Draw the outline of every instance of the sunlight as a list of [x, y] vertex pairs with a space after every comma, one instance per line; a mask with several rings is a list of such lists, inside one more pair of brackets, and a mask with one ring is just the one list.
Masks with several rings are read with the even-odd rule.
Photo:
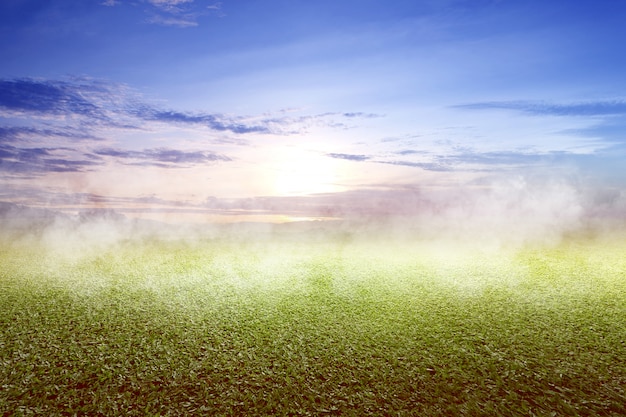
[[276, 155], [273, 167], [274, 175], [273, 181], [274, 191], [277, 195], [305, 195], [319, 193], [333, 192], [338, 191], [340, 187], [335, 183], [337, 174], [336, 169], [336, 163], [331, 159], [313, 151], [295, 147], [282, 148]]

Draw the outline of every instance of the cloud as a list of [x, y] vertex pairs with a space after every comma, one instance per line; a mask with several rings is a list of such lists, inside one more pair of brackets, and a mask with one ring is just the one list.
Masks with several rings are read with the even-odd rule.
[[75, 152], [71, 149], [63, 148], [20, 148], [8, 145], [0, 145], [0, 171], [20, 175], [24, 174], [37, 175], [53, 172], [82, 172], [93, 169], [94, 167], [103, 164], [98, 158], [79, 156], [79, 158], [70, 158], [71, 154]]
[[123, 197], [97, 194], [85, 192], [74, 192], [70, 193], [57, 191], [29, 186], [19, 186], [10, 184], [0, 188], [0, 200], [7, 200], [16, 201], [22, 204], [35, 206], [44, 201], [50, 206], [62, 206], [109, 207], [113, 206], [118, 207], [122, 205], [135, 205], [168, 206], [175, 207], [185, 203], [178, 201], [163, 200], [153, 196]]
[[526, 166], [530, 164], [545, 162], [549, 160], [566, 155], [568, 153], [560, 152], [555, 152], [544, 154], [534, 153], [526, 153], [511, 151], [478, 152], [469, 151], [459, 154], [442, 157], [441, 160], [445, 161], [451, 165], [456, 164], [469, 164], [492, 165], [510, 165], [508, 166], [519, 165]]
[[6, 110], [38, 114], [53, 114], [58, 115], [75, 114], [99, 118], [103, 115], [99, 108], [80, 94], [80, 87], [63, 82], [45, 81], [38, 81], [31, 79], [22, 79], [8, 80], [0, 80], [0, 107]]
[[437, 154], [425, 151], [409, 150], [404, 150], [393, 153], [404, 156], [419, 155], [419, 161], [389, 159], [389, 157], [358, 154], [332, 153], [326, 153], [328, 157], [352, 161], [411, 167], [437, 172], [466, 171], [487, 171], [496, 166], [515, 167], [526, 167], [535, 165], [546, 164], [557, 161], [562, 161], [575, 155], [564, 152], [537, 153], [510, 151], [499, 151], [481, 152], [468, 149], [456, 149], [447, 154], [441, 153]]
[[182, 28], [185, 28], [198, 26], [196, 19], [193, 15], [173, 16], [154, 15], [148, 19], [148, 23], [157, 24], [165, 26], [174, 26]]
[[[51, 80], [19, 79], [12, 80], [0, 79], [0, 117], [4, 111], [7, 116], [15, 115], [26, 117], [66, 116], [80, 118], [81, 125], [65, 127], [66, 131], [73, 129], [72, 137], [80, 137], [79, 128], [84, 132], [85, 125], [94, 126], [134, 129], [140, 128], [147, 122], [159, 122], [173, 124], [201, 125], [219, 132], [229, 131], [236, 134], [257, 133], [271, 133], [267, 126], [256, 124], [248, 124], [240, 118], [234, 118], [216, 114], [201, 113], [193, 114], [159, 108], [143, 101], [139, 95], [122, 85], [87, 79], [76, 79], [71, 82]], [[2, 127], [5, 137], [16, 136], [20, 128]], [[85, 138], [93, 139], [95, 135], [83, 134]], [[72, 123], [71, 119], [66, 123]]]
[[403, 166], [420, 168], [425, 170], [439, 172], [462, 171], [469, 171], [473, 172], [482, 171], [492, 171], [495, 167], [502, 168], [526, 168], [552, 165], [556, 162], [578, 161], [584, 155], [580, 155], [561, 151], [556, 152], [540, 153], [513, 151], [494, 151], [482, 152], [467, 149], [469, 150], [458, 151], [447, 154], [434, 154], [430, 155], [430, 161], [385, 160], [372, 160], [372, 162]]
[[384, 117], [381, 115], [373, 113], [353, 112], [347, 112], [342, 114], [342, 116], [350, 118], [375, 118]]
[[[146, 19], [147, 23], [184, 28], [194, 27], [199, 25], [198, 21], [200, 17], [207, 15], [215, 15], [222, 18], [224, 15], [221, 9], [222, 3], [218, 2], [206, 6], [193, 0], [143, 0], [142, 3], [148, 6], [146, 13], [150, 16]], [[123, 1], [115, 0], [105, 0], [101, 5], [110, 7], [119, 5]], [[137, 3], [132, 2], [131, 5], [137, 5]]]
[[396, 154], [401, 155], [406, 155], [421, 154], [426, 153], [425, 151], [421, 151], [406, 149], [408, 150], [405, 150], [397, 151]]
[[[148, 23], [158, 24], [167, 26], [188, 27], [198, 26], [197, 18], [204, 14], [199, 7], [194, 7], [194, 0], [143, 0], [143, 4], [146, 4], [150, 7], [146, 11], [150, 16], [147, 20]], [[121, 0], [106, 0], [99, 4], [109, 7], [117, 6], [123, 3]], [[219, 10], [221, 3], [212, 5]], [[133, 2], [132, 5], [138, 5]]]
[[612, 118], [609, 120], [604, 120], [594, 125], [584, 128], [564, 130], [563, 133], [585, 137], [585, 138], [600, 139], [604, 142], [606, 147], [600, 150], [606, 152], [622, 151], [626, 150], [626, 121], [622, 118]]
[[326, 155], [332, 158], [339, 159], [354, 161], [366, 161], [370, 159], [370, 157], [365, 155], [346, 154], [342, 153], [328, 153]]
[[302, 134], [307, 132], [312, 128], [316, 127], [338, 129], [348, 129], [354, 127], [345, 123], [346, 119], [367, 119], [380, 117], [384, 117], [378, 114], [358, 112], [328, 112], [310, 115], [292, 116], [286, 114], [294, 112], [298, 110], [283, 110], [278, 112], [279, 115], [271, 117], [271, 114], [266, 114], [261, 123], [274, 133], [281, 134]]
[[472, 103], [453, 106], [455, 108], [473, 110], [513, 110], [531, 114], [542, 115], [569, 116], [603, 116], [626, 115], [626, 101], [622, 100], [614, 100], [612, 101], [595, 101], [565, 104], [558, 104], [545, 102], [525, 101], [500, 101]]
[[0, 171], [21, 176], [39, 176], [53, 172], [80, 172], [91, 171], [104, 164], [104, 158], [110, 158], [127, 165], [155, 166], [163, 168], [183, 168], [198, 165], [232, 161], [229, 157], [218, 153], [207, 151], [187, 151], [165, 148], [146, 149], [138, 151], [110, 148], [101, 148], [90, 151], [82, 151], [65, 147], [52, 148], [48, 147], [19, 147], [0, 143]]
[[436, 162], [417, 162], [401, 160], [402, 161], [375, 161], [383, 164], [388, 164], [392, 165], [403, 166], [419, 168], [430, 171], [443, 172], [452, 171], [454, 170], [451, 166], [444, 164]]
[[0, 116], [22, 117], [27, 120], [47, 118], [62, 118], [68, 124], [61, 128], [57, 127], [54, 134], [50, 127], [33, 127], [21, 128], [1, 125], [0, 138], [7, 140], [21, 135], [37, 133], [41, 136], [59, 136], [88, 139], [96, 139], [95, 135], [87, 130], [88, 127], [135, 129], [143, 129], [147, 123], [156, 122], [174, 125], [183, 125], [205, 127], [217, 132], [230, 132], [236, 134], [300, 134], [313, 127], [350, 128], [341, 120], [381, 117], [375, 114], [359, 112], [325, 113], [311, 115], [287, 116], [282, 113], [276, 117], [229, 116], [217, 113], [197, 112], [193, 113], [159, 107], [144, 100], [140, 94], [123, 85], [84, 78], [74, 78], [67, 81], [27, 79], [0, 79]]
[[623, 131], [626, 126], [622, 119], [626, 114], [626, 100], [617, 100], [605, 100], [560, 104], [545, 102], [521, 101], [480, 102], [454, 106], [455, 108], [471, 110], [510, 110], [533, 116], [548, 116], [582, 118], [587, 118], [589, 126], [580, 128], [562, 130], [556, 133], [593, 139], [587, 144], [592, 144], [597, 153], [607, 154], [614, 152], [623, 152], [626, 148], [626, 136]]
[[179, 11], [181, 6], [186, 4], [193, 3], [193, 0], [147, 0], [148, 3], [160, 9], [167, 11]]
[[70, 127], [56, 128], [38, 128], [22, 126], [0, 126], [0, 143], [3, 143], [19, 141], [30, 141], [34, 142], [56, 137], [77, 140], [90, 140], [99, 141], [103, 140], [102, 138], [92, 135], [84, 129], [78, 129]]
[[231, 120], [220, 115], [208, 114], [195, 114], [173, 111], [162, 111], [157, 109], [142, 107], [137, 114], [145, 120], [154, 121], [158, 121], [167, 123], [203, 125], [217, 131], [229, 131], [233, 133], [243, 134], [248, 133], [270, 133], [270, 129], [266, 126], [258, 125], [249, 125]]
[[222, 3], [221, 2], [217, 2], [213, 4], [206, 7], [207, 9], [212, 10], [219, 10], [221, 9]]
[[132, 160], [131, 164], [138, 165], [152, 165], [166, 168], [181, 167], [198, 164], [214, 163], [220, 161], [231, 161], [231, 158], [216, 153], [203, 151], [184, 151], [166, 148], [148, 149], [141, 151], [132, 151], [120, 149], [106, 148], [95, 150], [93, 153], [99, 156], [106, 156], [126, 160]]

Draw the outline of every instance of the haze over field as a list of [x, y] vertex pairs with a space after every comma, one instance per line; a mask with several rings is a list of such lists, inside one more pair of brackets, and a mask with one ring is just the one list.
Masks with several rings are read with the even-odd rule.
[[[0, 196], [3, 233], [10, 236], [67, 237], [66, 225], [81, 239], [98, 235], [104, 240], [168, 230], [180, 237], [244, 230], [248, 233], [323, 230], [354, 233], [381, 231], [391, 235], [484, 242], [488, 245], [557, 242], [569, 233], [614, 231], [623, 227], [626, 215], [626, 99], [624, 46], [626, 6], [616, 1], [393, 1], [248, 1], [156, 0], [57, 1], [15, 0], [0, 4]], [[270, 228], [269, 224], [295, 222], [291, 227]], [[186, 225], [168, 228], [153, 221]]]

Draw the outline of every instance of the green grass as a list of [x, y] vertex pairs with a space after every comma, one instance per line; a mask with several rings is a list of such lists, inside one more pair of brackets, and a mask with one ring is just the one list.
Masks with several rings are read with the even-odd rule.
[[194, 415], [425, 415], [626, 416], [626, 242], [607, 243], [578, 241], [547, 248], [484, 252], [415, 243], [358, 244], [273, 242], [240, 244], [233, 242], [133, 242], [81, 253], [4, 245], [0, 251], [0, 415], [135, 415], [139, 416]]

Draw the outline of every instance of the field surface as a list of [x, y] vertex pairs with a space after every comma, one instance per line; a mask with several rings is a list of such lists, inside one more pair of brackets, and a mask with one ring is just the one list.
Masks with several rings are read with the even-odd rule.
[[480, 250], [416, 242], [262, 241], [247, 243], [217, 240], [192, 242], [127, 242], [101, 248], [44, 248], [33, 245], [4, 245], [0, 250], [0, 416], [84, 415], [97, 416], [257, 415], [520, 416], [626, 416], [626, 242], [569, 241], [556, 246], [490, 250]]

